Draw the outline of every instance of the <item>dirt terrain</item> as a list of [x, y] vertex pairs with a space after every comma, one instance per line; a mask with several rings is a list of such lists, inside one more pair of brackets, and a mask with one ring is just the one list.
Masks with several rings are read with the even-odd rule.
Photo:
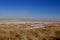
[[1, 20], [0, 25], [0, 40], [60, 40], [60, 22], [23, 22], [25, 23], [18, 22], [20, 23], [16, 22], [8, 22], [4, 21], [3, 23]]

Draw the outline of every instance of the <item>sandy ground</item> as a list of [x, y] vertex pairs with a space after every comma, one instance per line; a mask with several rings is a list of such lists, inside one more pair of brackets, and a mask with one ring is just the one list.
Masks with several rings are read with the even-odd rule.
[[44, 21], [46, 22], [40, 21], [16, 21], [12, 20], [14, 21], [0, 21], [0, 40], [58, 40], [59, 39], [60, 40], [60, 22], [50, 22], [46, 21], [48, 22]]
[[48, 24], [53, 23], [60, 23], [60, 22], [53, 22], [49, 21], [51, 22], [47, 21], [21, 21], [11, 20], [8, 20], [4, 21], [0, 21], [0, 24], [19, 24], [30, 23], [42, 23], [47, 24], [50, 23]]
[[[42, 28], [42, 27], [45, 27], [45, 25], [49, 24], [60, 23], [60, 22], [52, 22], [50, 21], [50, 22], [49, 21], [16, 21], [16, 20], [7, 20], [7, 21], [5, 20], [5, 21], [0, 21], [0, 24], [6, 24], [8, 26], [8, 24], [12, 25], [13, 26], [12, 24], [17, 25], [16, 27], [20, 27], [20, 25], [19, 24], [24, 24], [22, 26], [24, 25], [26, 26], [26, 25], [31, 25], [26, 27], [25, 29], [36, 29], [36, 28]], [[26, 25], [25, 25], [26, 24]]]

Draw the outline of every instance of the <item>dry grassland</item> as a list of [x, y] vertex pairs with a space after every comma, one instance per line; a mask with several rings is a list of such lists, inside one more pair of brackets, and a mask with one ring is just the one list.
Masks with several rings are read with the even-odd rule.
[[56, 24], [48, 24], [44, 26], [46, 27], [41, 28], [37, 28], [33, 29], [35, 28], [31, 29], [27, 29], [25, 28], [30, 28], [31, 26], [31, 24], [27, 23], [29, 24], [20, 24], [16, 25], [12, 24], [5, 25], [7, 24], [0, 24], [0, 40], [60, 40], [60, 23]]

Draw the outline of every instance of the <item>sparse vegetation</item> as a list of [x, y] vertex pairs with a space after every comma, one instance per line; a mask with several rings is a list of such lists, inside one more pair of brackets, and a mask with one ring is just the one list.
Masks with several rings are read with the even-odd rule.
[[[36, 28], [36, 29], [24, 29], [28, 27], [30, 28], [29, 26], [30, 26], [29, 24], [27, 25], [27, 24], [21, 25], [21, 24], [20, 25], [21, 25], [20, 27], [17, 27], [17, 25], [14, 25], [14, 24], [13, 25], [10, 24], [10, 25], [8, 24], [7, 26], [6, 24], [0, 24], [0, 40], [60, 40], [60, 25], [56, 26], [53, 23], [52, 25], [47, 25], [44, 28]], [[23, 26], [23, 27], [22, 26]]]

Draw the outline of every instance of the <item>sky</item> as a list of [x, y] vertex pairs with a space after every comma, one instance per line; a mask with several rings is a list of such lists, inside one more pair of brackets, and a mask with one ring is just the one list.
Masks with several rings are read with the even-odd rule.
[[41, 19], [39, 18], [44, 19], [60, 19], [60, 0], [0, 0], [0, 18], [36, 18]]

